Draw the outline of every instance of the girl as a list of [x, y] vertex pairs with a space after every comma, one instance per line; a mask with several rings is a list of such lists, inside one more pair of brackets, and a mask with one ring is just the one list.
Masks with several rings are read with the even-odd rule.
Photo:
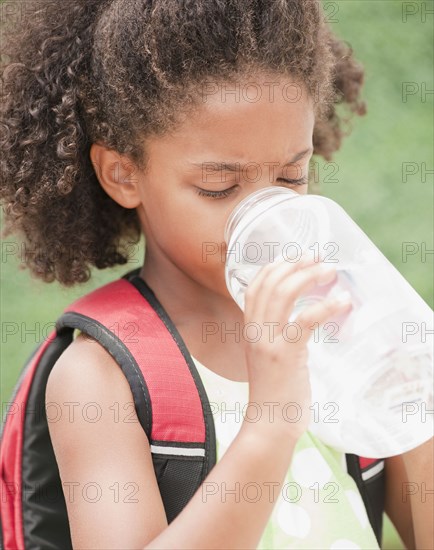
[[[217, 421], [218, 461], [205, 482], [230, 489], [252, 483], [275, 490], [261, 492], [257, 501], [222, 496], [220, 490], [204, 499], [199, 491], [168, 526], [152, 465], [149, 443], [138, 422], [117, 423], [107, 414], [96, 425], [77, 417], [69, 423], [66, 405], [72, 401], [99, 403], [102, 409], [131, 402], [130, 387], [114, 359], [90, 337], [80, 333], [55, 364], [47, 383], [46, 400], [66, 407], [60, 421], [50, 425], [50, 435], [62, 479], [83, 485], [91, 481], [104, 487], [133, 481], [139, 489], [137, 502], [114, 501], [109, 490], [95, 503], [81, 497], [66, 498], [73, 548], [379, 548], [354, 483], [343, 468], [342, 456], [313, 437], [306, 428], [311, 397], [306, 363], [309, 328], [352, 306], [328, 301], [304, 309], [296, 320], [303, 336], [292, 344], [280, 333], [298, 296], [313, 283], [331, 281], [336, 273], [320, 264], [276, 262], [262, 269], [248, 289], [244, 314], [228, 294], [224, 279], [224, 225], [231, 210], [249, 193], [270, 185], [283, 185], [307, 194], [308, 165], [313, 152], [329, 160], [343, 138], [335, 104], [344, 103], [359, 116], [365, 112], [359, 94], [364, 74], [348, 47], [332, 34], [323, 17], [320, 4], [311, 0], [194, 0], [74, 0], [26, 3], [25, 12], [8, 26], [4, 41], [2, 143], [1, 197], [6, 206], [5, 234], [20, 230], [34, 254], [27, 259], [31, 271], [47, 282], [57, 280], [67, 287], [88, 280], [90, 265], [101, 269], [127, 262], [126, 245], [145, 235], [146, 252], [140, 276], [149, 285], [175, 325], [195, 361], [210, 397], [220, 392], [223, 404], [240, 401], [268, 411], [267, 404], [275, 402], [274, 415], [262, 414], [258, 423], [242, 421], [235, 425]], [[403, 482], [432, 484], [430, 443], [403, 455], [387, 460], [386, 509], [408, 548], [433, 548], [430, 501], [400, 498]], [[273, 339], [265, 329], [258, 340], [225, 336], [222, 331], [249, 323], [277, 327]], [[316, 481], [333, 483], [340, 495], [333, 506], [322, 497], [316, 502], [307, 488]], [[288, 480], [305, 490], [299, 504], [288, 503], [280, 490]], [[287, 402], [297, 402], [302, 413], [298, 422], [288, 422], [283, 409]], [[203, 327], [211, 322], [219, 330], [205, 341]], [[219, 254], [203, 255], [204, 245], [216, 244]]]

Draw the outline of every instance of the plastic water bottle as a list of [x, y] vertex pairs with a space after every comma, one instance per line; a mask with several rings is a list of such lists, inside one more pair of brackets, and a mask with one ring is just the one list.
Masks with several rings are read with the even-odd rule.
[[276, 261], [297, 262], [302, 256], [311, 255], [314, 260], [335, 265], [338, 277], [330, 284], [315, 286], [297, 300], [283, 334], [291, 342], [297, 338], [296, 316], [307, 306], [327, 297], [350, 292], [352, 309], [330, 319], [321, 326], [311, 326], [312, 334], [308, 344], [309, 354], [308, 364], [312, 393], [312, 403], [309, 430], [325, 443], [343, 452], [374, 458], [382, 458], [403, 453], [418, 446], [433, 436], [433, 311], [359, 227], [336, 202], [324, 196], [299, 194], [286, 188], [270, 186], [253, 193], [240, 202], [227, 219], [224, 238], [227, 244], [225, 274], [228, 290], [240, 307], [244, 310], [244, 292], [263, 265]]

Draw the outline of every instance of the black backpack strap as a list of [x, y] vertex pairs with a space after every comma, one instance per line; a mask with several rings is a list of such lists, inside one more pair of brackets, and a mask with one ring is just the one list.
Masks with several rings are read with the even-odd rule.
[[348, 472], [354, 480], [358, 488], [366, 508], [369, 520], [373, 529], [379, 545], [381, 547], [382, 538], [383, 518], [385, 491], [384, 459], [366, 459], [353, 454], [349, 453], [345, 455]]

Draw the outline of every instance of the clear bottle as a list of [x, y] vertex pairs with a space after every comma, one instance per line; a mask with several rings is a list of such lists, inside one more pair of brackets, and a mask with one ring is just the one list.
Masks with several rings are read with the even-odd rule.
[[433, 382], [433, 311], [360, 228], [337, 203], [328, 198], [316, 195], [302, 195], [286, 188], [270, 186], [253, 193], [240, 202], [227, 219], [225, 231], [227, 248], [225, 273], [228, 290], [240, 307], [244, 310], [244, 292], [261, 267], [273, 261], [298, 261], [302, 254], [312, 256], [315, 260], [336, 265], [337, 277], [332, 283], [312, 288], [298, 299], [283, 335], [292, 342], [298, 337], [295, 319], [301, 309], [325, 297], [350, 292], [353, 307], [349, 312], [332, 318], [322, 326], [313, 326], [310, 340], [308, 365], [312, 390], [312, 404], [309, 430], [325, 443], [343, 452], [374, 458], [382, 458], [399, 454], [416, 447], [433, 436]]

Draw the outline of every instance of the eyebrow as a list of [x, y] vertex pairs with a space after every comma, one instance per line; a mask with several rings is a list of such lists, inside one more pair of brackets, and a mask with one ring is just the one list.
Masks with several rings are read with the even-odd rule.
[[[198, 168], [203, 168], [204, 164], [211, 164], [216, 165], [215, 170], [218, 171], [227, 171], [238, 172], [240, 168], [240, 163], [230, 163], [223, 161], [205, 161], [201, 163], [189, 163], [189, 164]], [[305, 150], [298, 153], [290, 160], [282, 166], [287, 166], [292, 164], [296, 162], [302, 158], [309, 153], [313, 153], [313, 148], [309, 148]]]

